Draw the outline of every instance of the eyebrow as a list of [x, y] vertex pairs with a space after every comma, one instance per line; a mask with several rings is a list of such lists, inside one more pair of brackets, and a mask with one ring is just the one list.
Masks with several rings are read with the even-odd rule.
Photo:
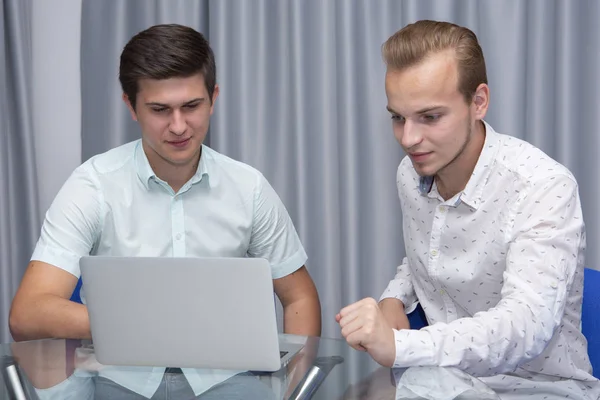
[[441, 105], [437, 105], [435, 106], [427, 107], [423, 109], [417, 111], [416, 114], [423, 114], [428, 113], [432, 111], [443, 110], [441, 109], [446, 109], [446, 107]]
[[[195, 103], [199, 103], [205, 101], [205, 97], [201, 97], [199, 98], [195, 98], [184, 103], [181, 105], [184, 106], [191, 105]], [[151, 106], [163, 107], [167, 108], [171, 107], [171, 105], [157, 102], [148, 102], [144, 105]]]
[[[433, 111], [446, 109], [447, 107], [441, 105], [437, 105], [435, 106], [427, 107], [423, 109], [417, 111], [416, 114], [424, 114]], [[402, 115], [401, 114], [395, 111], [388, 106], [386, 106], [386, 108], [391, 114], [400, 115]]]
[[388, 106], [386, 106], [387, 111], [391, 113], [391, 114], [400, 115], [400, 114], [392, 109]]

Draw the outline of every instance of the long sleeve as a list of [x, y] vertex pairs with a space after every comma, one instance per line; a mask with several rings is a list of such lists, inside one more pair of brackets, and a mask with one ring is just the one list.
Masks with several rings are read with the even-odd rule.
[[416, 308], [418, 301], [411, 279], [411, 272], [409, 267], [407, 258], [405, 257], [401, 265], [398, 266], [394, 279], [390, 281], [387, 287], [384, 291], [379, 300], [380, 301], [386, 298], [395, 298], [401, 300], [407, 314], [411, 312]]
[[[424, 366], [456, 366], [475, 376], [486, 376], [512, 371], [541, 354], [551, 340], [561, 321], [564, 311], [566, 299], [576, 271], [583, 268], [582, 250], [585, 245], [585, 234], [576, 183], [567, 175], [554, 175], [531, 184], [519, 194], [518, 199], [510, 209], [513, 226], [511, 231], [506, 233], [509, 242], [500, 301], [487, 310], [477, 313], [471, 318], [460, 318], [448, 323], [437, 323], [418, 331], [410, 330], [395, 331], [396, 347], [395, 367]], [[408, 285], [401, 290], [401, 283], [410, 278], [407, 267], [401, 265], [399, 272], [386, 291], [408, 296]]]

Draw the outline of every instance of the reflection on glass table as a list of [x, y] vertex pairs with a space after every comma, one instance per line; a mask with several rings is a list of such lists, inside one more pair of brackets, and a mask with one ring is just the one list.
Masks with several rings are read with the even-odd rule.
[[[205, 400], [220, 399], [345, 399], [498, 399], [494, 392], [480, 381], [458, 370], [442, 368], [414, 368], [395, 370], [379, 367], [367, 354], [354, 351], [342, 340], [282, 335], [283, 340], [304, 343], [304, 348], [281, 370], [271, 373], [220, 370], [111, 366], [101, 364], [96, 361], [92, 342], [76, 340], [43, 340], [0, 345], [0, 356], [4, 362], [0, 388], [0, 398], [31, 399], [75, 399], [79, 400], [116, 398], [121, 399], [184, 399], [197, 398]], [[12, 362], [24, 397], [18, 397], [6, 368]]]
[[397, 369], [393, 370], [381, 367], [359, 383], [349, 387], [342, 398], [346, 400], [363, 399], [381, 400], [386, 399], [406, 399], [415, 400], [419, 399], [438, 400], [491, 400], [500, 398], [494, 391], [479, 380], [455, 368], [423, 367], [414, 367], [406, 369]]

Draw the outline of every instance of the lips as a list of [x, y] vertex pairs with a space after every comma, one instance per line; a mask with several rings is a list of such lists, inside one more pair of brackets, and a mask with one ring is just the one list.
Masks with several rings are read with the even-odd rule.
[[185, 147], [189, 142], [191, 138], [186, 138], [188, 139], [184, 139], [176, 141], [168, 141], [169, 144], [175, 147], [182, 148], [180, 147]]
[[417, 162], [422, 162], [426, 160], [432, 153], [433, 152], [415, 152], [413, 153], [409, 153], [410, 158], [414, 161]]

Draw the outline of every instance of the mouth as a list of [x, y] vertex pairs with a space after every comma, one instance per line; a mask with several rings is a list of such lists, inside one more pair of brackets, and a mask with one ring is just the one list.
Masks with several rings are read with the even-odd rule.
[[409, 153], [410, 158], [415, 162], [422, 162], [426, 160], [433, 152], [415, 152], [413, 153]]
[[172, 141], [167, 141], [168, 144], [177, 148], [181, 148], [186, 146], [190, 141], [191, 138], [186, 138], [188, 139], [184, 139]]

